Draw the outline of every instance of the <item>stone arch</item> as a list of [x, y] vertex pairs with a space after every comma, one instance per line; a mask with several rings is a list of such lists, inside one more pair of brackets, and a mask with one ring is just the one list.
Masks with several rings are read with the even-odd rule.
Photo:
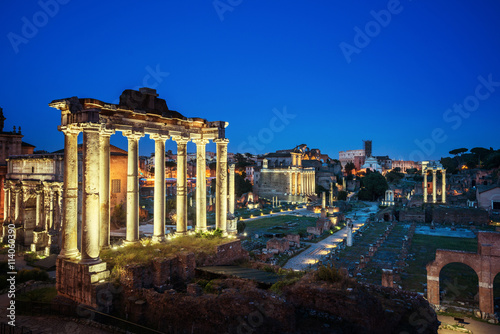
[[[453, 300], [462, 298], [466, 299], [466, 287], [472, 288], [472, 300], [467, 300], [473, 302], [474, 308], [478, 308], [478, 300], [474, 298], [479, 292], [479, 281], [480, 277], [478, 272], [468, 264], [456, 261], [458, 262], [449, 262], [442, 267], [439, 273], [440, 295], [440, 303], [446, 300]], [[467, 275], [467, 279], [461, 281], [458, 276], [465, 275]], [[441, 295], [441, 291], [445, 291], [445, 295]], [[469, 287], [473, 282], [475, 285]]]
[[429, 303], [437, 306], [440, 305], [440, 283], [439, 279], [442, 268], [451, 263], [462, 263], [473, 269], [478, 277], [479, 281], [481, 280], [481, 262], [480, 257], [477, 253], [445, 250], [437, 250], [435, 260], [426, 265], [427, 273], [427, 295]]
[[500, 271], [500, 233], [496, 232], [479, 232], [478, 237], [478, 253], [446, 250], [437, 250], [435, 260], [427, 264], [427, 296], [429, 303], [439, 307], [439, 275], [442, 268], [449, 263], [458, 262], [466, 264], [474, 270], [478, 276], [479, 280], [479, 308], [484, 319], [494, 316], [493, 283], [494, 278]]

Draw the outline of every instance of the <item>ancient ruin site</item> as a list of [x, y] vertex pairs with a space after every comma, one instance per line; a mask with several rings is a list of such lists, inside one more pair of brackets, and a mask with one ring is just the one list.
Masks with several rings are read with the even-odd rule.
[[245, 1], [241, 0], [120, 2], [44, 0], [0, 3], [2, 40], [0, 115], [0, 334], [97, 333], [179, 334], [244, 333], [321, 334], [487, 334], [500, 333], [500, 75], [499, 2], [490, 0], [476, 2], [374, 1]]

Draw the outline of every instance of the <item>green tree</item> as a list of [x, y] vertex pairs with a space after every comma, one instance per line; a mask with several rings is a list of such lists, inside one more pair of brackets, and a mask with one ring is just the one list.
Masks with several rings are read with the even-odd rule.
[[446, 169], [447, 173], [451, 174], [456, 173], [458, 167], [458, 163], [455, 159], [448, 157], [444, 157], [446, 158], [441, 158], [441, 163], [445, 169]]
[[126, 222], [126, 211], [122, 204], [120, 203], [115, 206], [112, 213], [110, 218], [110, 222], [117, 228], [125, 226]]
[[485, 166], [487, 169], [491, 169], [500, 167], [500, 152], [495, 152], [490, 154], [485, 162]]
[[345, 165], [344, 169], [347, 175], [351, 175], [353, 170], [355, 170], [355, 166], [353, 162], [349, 162]]
[[245, 193], [251, 192], [253, 191], [253, 187], [250, 181], [249, 180], [245, 180], [246, 175], [247, 174], [243, 172], [243, 174], [235, 173], [235, 195], [238, 199], [240, 197]]
[[404, 178], [404, 174], [398, 171], [393, 170], [385, 174], [385, 176], [386, 178], [389, 183], [393, 182], [397, 182]]
[[387, 181], [384, 176], [377, 172], [373, 172], [366, 175], [365, 177], [361, 179], [362, 184], [362, 188], [361, 190], [365, 189], [364, 192], [360, 191], [364, 200], [369, 200], [374, 201], [381, 196], [385, 195], [385, 191], [388, 189], [388, 185]]
[[449, 154], [455, 155], [455, 156], [466, 152], [469, 150], [466, 148], [459, 148], [457, 149], [456, 149], [449, 151]]
[[343, 200], [343, 201], [347, 200], [347, 195], [348, 195], [346, 191], [342, 190], [343, 191], [339, 191], [337, 196], [337, 200]]

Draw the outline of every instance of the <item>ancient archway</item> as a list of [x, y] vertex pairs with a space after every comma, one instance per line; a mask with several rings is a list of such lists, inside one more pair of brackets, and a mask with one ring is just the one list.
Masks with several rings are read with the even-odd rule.
[[440, 304], [449, 304], [454, 303], [458, 304], [467, 303], [471, 308], [478, 309], [479, 278], [477, 272], [472, 268], [466, 264], [459, 262], [451, 262], [442, 267], [439, 277], [440, 291]]
[[483, 318], [493, 317], [494, 313], [493, 290], [493, 281], [495, 277], [500, 271], [500, 233], [494, 232], [479, 232], [478, 237], [478, 253], [446, 250], [437, 250], [435, 260], [427, 264], [427, 296], [429, 303], [438, 306], [440, 305], [439, 284], [439, 276], [442, 268], [449, 263], [459, 262], [467, 265], [475, 271], [479, 279], [479, 308], [482, 313]]

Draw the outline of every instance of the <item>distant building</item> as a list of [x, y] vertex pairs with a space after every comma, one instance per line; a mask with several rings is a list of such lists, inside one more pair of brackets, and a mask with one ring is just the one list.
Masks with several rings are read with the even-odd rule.
[[406, 173], [408, 169], [419, 169], [419, 163], [415, 161], [393, 160], [392, 160], [392, 169], [399, 168], [401, 173]]
[[[31, 154], [10, 156], [7, 160], [8, 168], [4, 186], [7, 200], [6, 210], [7, 214], [6, 220], [18, 225], [16, 237], [17, 242], [34, 250], [40, 250], [53, 245], [56, 249], [59, 242], [59, 237], [58, 233], [61, 227], [62, 213], [62, 195], [64, 168], [64, 149], [53, 153], [41, 154]], [[112, 213], [117, 204], [126, 205], [127, 183], [127, 152], [111, 144], [110, 149], [110, 208]], [[82, 164], [82, 145], [79, 145], [78, 150], [79, 192], [81, 192]], [[82, 197], [80, 194], [78, 208], [78, 219], [81, 223], [81, 201]]]
[[354, 163], [355, 158], [358, 157], [365, 157], [365, 150], [363, 149], [357, 149], [359, 150], [354, 150], [340, 151], [339, 154], [339, 160], [342, 166], [343, 169], [347, 163], [352, 162]]
[[254, 169], [254, 192], [261, 197], [269, 199], [276, 196], [281, 200], [292, 202], [302, 202], [306, 201], [305, 195], [312, 195], [315, 191], [315, 172], [313, 167], [307, 168], [302, 165], [302, 159], [303, 153], [300, 149], [296, 148], [292, 150], [278, 151], [274, 153], [269, 153], [259, 158], [260, 166]]
[[[4, 207], [5, 194], [4, 193], [4, 184], [7, 171], [7, 164], [6, 160], [10, 155], [32, 154], [34, 150], [35, 146], [22, 141], [23, 136], [21, 133], [21, 127], [19, 126], [17, 130], [15, 126], [13, 127], [13, 131], [4, 131], [4, 123], [6, 119], [4, 116], [2, 107], [0, 110], [0, 208]], [[0, 209], [0, 221], [5, 221], [4, 213], [2, 209]]]
[[476, 189], [476, 197], [479, 208], [489, 211], [500, 211], [500, 185], [496, 184], [492, 185], [478, 185]]
[[362, 169], [370, 169], [371, 171], [375, 171], [381, 173], [382, 173], [383, 169], [384, 168], [380, 165], [378, 160], [374, 157], [370, 157], [372, 156], [366, 158], [365, 163], [361, 168]]

